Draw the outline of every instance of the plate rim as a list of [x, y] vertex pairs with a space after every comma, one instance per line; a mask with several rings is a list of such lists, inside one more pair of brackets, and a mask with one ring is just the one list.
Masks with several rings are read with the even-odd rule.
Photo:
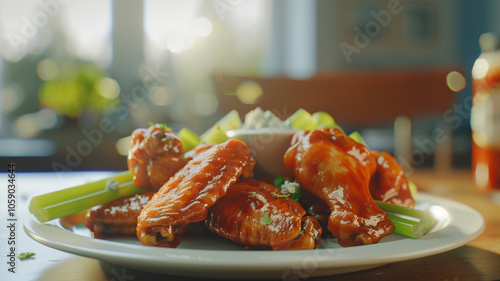
[[[53, 223], [40, 223], [31, 213], [24, 221], [24, 229], [29, 237], [42, 244], [55, 249], [78, 255], [97, 259], [114, 264], [118, 264], [144, 271], [191, 277], [242, 278], [255, 278], [280, 277], [286, 270], [298, 265], [304, 267], [305, 263], [311, 263], [315, 270], [309, 277], [351, 272], [376, 266], [428, 256], [448, 251], [464, 245], [480, 235], [486, 225], [481, 214], [471, 207], [453, 200], [419, 192], [414, 198], [418, 201], [443, 207], [451, 217], [449, 223], [443, 228], [418, 239], [405, 238], [384, 243], [351, 247], [294, 251], [277, 251], [263, 250], [249, 251], [166, 248], [144, 246], [83, 236], [64, 229]], [[403, 251], [404, 248], [414, 249], [408, 252]], [[85, 246], [89, 244], [93, 245], [92, 249]], [[470, 219], [466, 225], [462, 222]], [[257, 270], [260, 275], [255, 275]]]

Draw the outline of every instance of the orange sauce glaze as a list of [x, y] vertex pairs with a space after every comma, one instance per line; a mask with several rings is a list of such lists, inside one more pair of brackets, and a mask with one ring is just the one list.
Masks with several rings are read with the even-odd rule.
[[369, 149], [353, 140], [337, 129], [328, 129], [298, 132], [293, 137], [291, 146], [284, 156], [285, 165], [294, 171], [297, 182], [305, 189], [328, 205], [331, 211], [328, 223], [328, 228], [337, 239], [341, 246], [348, 246], [377, 243], [383, 237], [390, 234], [394, 231], [394, 226], [383, 211], [375, 204], [369, 190], [370, 179], [376, 168], [376, 163], [370, 155]]
[[204, 151], [199, 154], [174, 175], [153, 197], [142, 211], [138, 219], [137, 236], [143, 245], [149, 245], [169, 247], [177, 247], [180, 242], [180, 235], [183, 231], [186, 224], [205, 220], [209, 209], [217, 200], [225, 195], [229, 187], [242, 175], [251, 176], [253, 171], [254, 161], [247, 146], [241, 141], [232, 139]]
[[91, 208], [87, 213], [85, 224], [92, 232], [93, 236], [97, 238], [109, 236], [133, 236], [135, 233], [137, 223], [137, 219], [141, 212], [155, 192], [146, 192], [144, 193], [116, 199], [108, 203]]
[[147, 190], [156, 191], [172, 176], [188, 162], [183, 156], [183, 151], [181, 141], [169, 130], [162, 130], [158, 124], [145, 129], [141, 128], [134, 131], [131, 136], [131, 145], [127, 159], [128, 170], [132, 173], [134, 184], [139, 187]]
[[377, 165], [375, 171], [370, 180], [370, 191], [373, 198], [374, 199], [389, 203], [411, 208], [415, 207], [415, 201], [412, 197], [409, 187], [409, 183], [405, 175], [403, 168], [401, 167], [393, 156], [386, 152], [381, 152], [371, 151], [371, 154], [374, 158]]
[[228, 189], [228, 193], [220, 199], [210, 208], [206, 223], [207, 227], [213, 232], [237, 243], [252, 247], [276, 250], [290, 250], [313, 249], [320, 245], [322, 229], [316, 219], [305, 215], [306, 211], [296, 202], [289, 197], [277, 197], [276, 194], [281, 194], [280, 190], [269, 184], [253, 179], [243, 179]]

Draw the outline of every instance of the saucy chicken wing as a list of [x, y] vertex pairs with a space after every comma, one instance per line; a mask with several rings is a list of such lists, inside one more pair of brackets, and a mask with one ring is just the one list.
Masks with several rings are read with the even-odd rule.
[[177, 247], [181, 240], [180, 236], [187, 223], [205, 221], [209, 209], [217, 200], [225, 195], [229, 187], [234, 184], [241, 175], [247, 177], [252, 175], [254, 161], [247, 146], [239, 140], [229, 140], [224, 143], [212, 147], [200, 153], [173, 176], [153, 197], [142, 211], [138, 219], [137, 236], [144, 245], [171, 247]]
[[209, 149], [215, 145], [216, 144], [200, 144], [188, 151], [184, 154], [184, 158], [188, 160], [188, 161], [191, 160], [204, 151]]
[[305, 216], [306, 212], [299, 204], [288, 197], [278, 197], [280, 190], [271, 185], [254, 179], [245, 179], [239, 181], [229, 189], [226, 195], [219, 200], [210, 208], [206, 222], [207, 227], [213, 232], [237, 243], [251, 247], [279, 250], [315, 249], [320, 244], [322, 228], [314, 218]]
[[409, 183], [405, 175], [403, 168], [399, 165], [394, 157], [388, 153], [373, 151], [371, 153], [375, 160], [377, 165], [376, 170], [371, 178], [370, 185], [370, 192], [373, 198], [374, 199], [406, 207], [412, 208], [415, 206], [415, 202], [410, 192]]
[[97, 238], [107, 236], [132, 236], [136, 234], [137, 219], [142, 209], [143, 209], [154, 194], [154, 192], [145, 192], [145, 193], [133, 195], [128, 197], [124, 197], [116, 199], [108, 203], [91, 208], [87, 213], [85, 224], [92, 232], [93, 236]]
[[329, 217], [328, 228], [337, 239], [340, 246], [348, 246], [377, 243], [382, 237], [391, 234], [394, 230], [394, 226], [383, 211], [377, 206], [370, 195], [369, 186], [370, 178], [376, 168], [376, 164], [370, 155], [370, 151], [363, 145], [356, 142], [337, 129], [322, 129], [324, 130], [303, 131], [296, 133], [293, 138], [291, 146], [287, 151], [284, 157], [285, 165], [294, 171], [297, 182], [305, 189], [329, 205], [331, 213]]
[[147, 190], [156, 191], [174, 174], [188, 162], [183, 156], [183, 151], [181, 142], [171, 131], [162, 129], [160, 125], [157, 124], [146, 129], [136, 129], [131, 136], [132, 139], [127, 160], [128, 169], [132, 173], [134, 184], [139, 187]]

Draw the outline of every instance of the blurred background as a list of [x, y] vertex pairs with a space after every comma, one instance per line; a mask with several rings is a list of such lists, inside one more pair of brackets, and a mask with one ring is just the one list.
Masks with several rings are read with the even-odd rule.
[[471, 87], [470, 80], [472, 65], [481, 52], [478, 41], [482, 33], [500, 31], [500, 1], [362, 0], [342, 1], [260, 0], [129, 0], [113, 1], [91, 0], [0, 0], [0, 158], [2, 163], [15, 162], [19, 171], [125, 170], [128, 137], [135, 128], [148, 126], [148, 122], [166, 123], [175, 131], [185, 126], [201, 134], [229, 110], [237, 108], [241, 116], [257, 106], [271, 111], [283, 120], [301, 106], [310, 111], [328, 111], [345, 130], [359, 130], [372, 148], [398, 154], [407, 168], [470, 168], [471, 133], [470, 124]]

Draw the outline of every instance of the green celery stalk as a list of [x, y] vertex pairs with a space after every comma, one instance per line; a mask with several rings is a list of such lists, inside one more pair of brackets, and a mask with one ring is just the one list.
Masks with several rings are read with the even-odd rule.
[[407, 182], [409, 183], [408, 187], [412, 196], [414, 196], [418, 193], [418, 189], [416, 185], [416, 184], [411, 181]]
[[291, 124], [291, 125], [294, 129], [301, 130], [313, 130], [316, 128], [316, 124], [311, 114], [304, 109], [300, 107], [298, 110], [285, 120], [286, 125], [287, 124]]
[[415, 234], [418, 222], [419, 221], [416, 221], [404, 218], [389, 212], [386, 212], [387, 217], [392, 221], [395, 227], [395, 233], [405, 237], [414, 238], [418, 238], [422, 236], [424, 234], [421, 231], [416, 234]]
[[318, 128], [319, 127], [331, 127], [335, 126], [335, 121], [334, 119], [331, 115], [326, 112], [322, 111], [317, 111], [319, 112], [314, 112], [312, 115], [312, 117]]
[[355, 131], [350, 134], [349, 135], [350, 138], [357, 142], [362, 144], [367, 147], [368, 147], [366, 143], [359, 132], [357, 131]]
[[200, 136], [201, 141], [208, 144], [213, 143], [218, 144], [228, 140], [228, 138], [225, 132], [229, 130], [235, 130], [240, 128], [242, 124], [241, 120], [237, 111], [236, 110], [232, 110], [223, 117], [211, 127]]
[[229, 139], [223, 129], [219, 126], [218, 121], [216, 124], [203, 134], [200, 138], [203, 143], [210, 144], [219, 144], [224, 142], [228, 140]]
[[[97, 205], [105, 204], [113, 200], [124, 196], [128, 196], [145, 191], [135, 186], [132, 181], [132, 175], [127, 171], [106, 179], [101, 180], [49, 193], [33, 197], [30, 203], [29, 210], [40, 222], [44, 222], [70, 215]], [[114, 180], [120, 184], [117, 190], [106, 189], [106, 184], [110, 180]]]
[[382, 210], [386, 212], [388, 218], [394, 223], [395, 227], [394, 233], [407, 237], [415, 239], [420, 238], [434, 226], [436, 222], [434, 218], [431, 213], [427, 211], [409, 208], [388, 203], [377, 200], [374, 201]]
[[232, 110], [228, 113], [218, 121], [220, 127], [225, 133], [225, 131], [238, 129], [241, 127], [242, 123], [238, 113], [236, 110]]
[[94, 182], [83, 184], [78, 186], [72, 187], [38, 196], [33, 197], [32, 201], [41, 206], [46, 206], [81, 196], [94, 192], [98, 191], [102, 189], [106, 186], [107, 181], [112, 179], [120, 183], [131, 181], [133, 178], [132, 174], [128, 171], [124, 171], [112, 177], [101, 180]]
[[199, 136], [190, 130], [186, 128], [182, 128], [177, 135], [177, 136], [181, 142], [182, 143], [183, 151], [186, 152], [192, 149], [197, 146], [200, 142], [201, 141]]

